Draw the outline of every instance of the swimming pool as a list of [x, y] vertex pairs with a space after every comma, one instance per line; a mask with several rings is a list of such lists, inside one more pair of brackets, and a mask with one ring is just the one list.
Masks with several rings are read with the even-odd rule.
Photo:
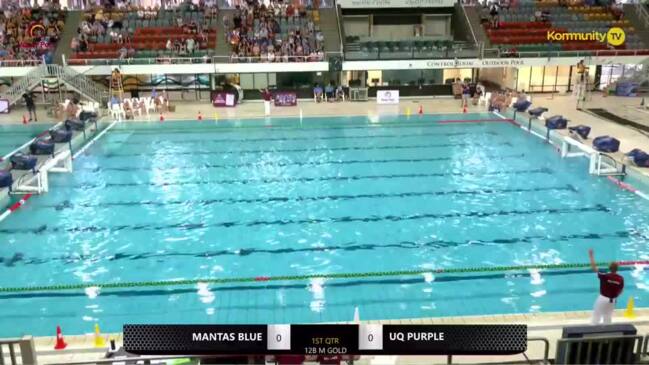
[[[510, 124], [494, 122], [495, 115], [479, 114], [329, 118], [286, 119], [204, 122], [127, 123], [118, 125], [75, 161], [74, 174], [50, 175], [50, 193], [36, 197], [0, 225], [0, 287], [101, 282], [147, 281], [214, 277], [244, 277], [554, 263], [587, 262], [587, 248], [594, 247], [598, 261], [648, 259], [649, 205], [602, 178], [588, 176], [586, 159], [561, 159], [554, 149]], [[350, 321], [357, 305], [362, 319], [379, 319], [558, 311], [591, 309], [598, 283], [586, 269], [547, 272], [448, 274], [395, 277], [247, 283], [54, 292], [1, 294], [0, 335], [52, 335], [58, 323], [66, 333], [92, 332], [92, 322], [99, 321], [103, 331], [120, 331], [122, 323], [289, 323]], [[642, 269], [624, 269], [627, 285], [622, 302], [632, 293], [638, 306], [646, 306], [649, 280]], [[479, 123], [449, 122], [491, 120]]]
[[39, 122], [37, 123], [31, 123], [27, 125], [0, 125], [0, 157], [9, 153], [52, 126], [52, 123], [45, 123]]

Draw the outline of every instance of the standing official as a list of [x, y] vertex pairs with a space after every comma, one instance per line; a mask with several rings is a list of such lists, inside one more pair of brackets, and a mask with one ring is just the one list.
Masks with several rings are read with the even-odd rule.
[[617, 273], [618, 269], [618, 265], [616, 262], [612, 262], [609, 266], [609, 273], [600, 272], [597, 267], [594, 257], [594, 253], [592, 249], [589, 249], [589, 256], [591, 268], [597, 275], [600, 282], [600, 294], [595, 302], [592, 320], [592, 325], [603, 324], [610, 324], [617, 299], [622, 292], [624, 287], [624, 278]]

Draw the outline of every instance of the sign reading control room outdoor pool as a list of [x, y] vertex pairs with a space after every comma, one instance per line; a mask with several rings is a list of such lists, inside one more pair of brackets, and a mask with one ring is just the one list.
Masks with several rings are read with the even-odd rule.
[[453, 7], [456, 0], [338, 0], [338, 4], [343, 8], [421, 8], [444, 7]]

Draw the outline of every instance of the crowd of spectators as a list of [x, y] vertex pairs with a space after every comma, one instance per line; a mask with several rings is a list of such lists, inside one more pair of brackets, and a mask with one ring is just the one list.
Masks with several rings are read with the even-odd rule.
[[318, 28], [306, 7], [302, 5], [295, 6], [291, 2], [278, 0], [271, 0], [264, 3], [256, 0], [250, 0], [236, 5], [234, 19], [224, 19], [226, 40], [232, 47], [231, 62], [259, 61], [271, 62], [320, 61], [324, 59], [324, 35]]
[[3, 8], [0, 13], [0, 61], [12, 60], [23, 61], [39, 61], [43, 60], [50, 62], [64, 25], [65, 15], [57, 2], [47, 0], [42, 6], [33, 8], [27, 3], [3, 3]]
[[[188, 0], [175, 4], [172, 11], [168, 5], [166, 11], [157, 7], [144, 7], [132, 5], [127, 1], [117, 1], [110, 11], [103, 6], [94, 6], [86, 11], [85, 18], [80, 24], [76, 35], [71, 41], [70, 48], [76, 53], [83, 53], [91, 50], [90, 45], [94, 43], [113, 44], [119, 44], [117, 55], [120, 59], [132, 58], [138, 49], [164, 49], [179, 56], [192, 56], [195, 50], [204, 49], [208, 46], [209, 27], [205, 25], [203, 20], [211, 18], [215, 19], [218, 15], [215, 0], [201, 0], [197, 6]], [[142, 22], [146, 24], [157, 24], [151, 27], [172, 27], [178, 29], [167, 39], [162, 41], [162, 47], [143, 46], [150, 40], [155, 42], [158, 35], [146, 33], [148, 25], [141, 26]], [[188, 18], [187, 14], [195, 16]]]

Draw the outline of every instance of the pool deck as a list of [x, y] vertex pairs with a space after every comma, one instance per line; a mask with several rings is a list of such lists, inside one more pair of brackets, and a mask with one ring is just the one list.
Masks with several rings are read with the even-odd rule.
[[[528, 324], [528, 337], [539, 337], [546, 338], [550, 343], [549, 355], [552, 359], [556, 353], [555, 343], [561, 336], [562, 327], [569, 325], [584, 325], [589, 323], [591, 311], [577, 311], [573, 312], [539, 313], [452, 317], [419, 318], [395, 320], [383, 320], [361, 321], [361, 323], [375, 324], [379, 323], [386, 324]], [[64, 336], [68, 346], [65, 350], [54, 351], [55, 336], [35, 338], [39, 363], [46, 364], [65, 362], [98, 360], [102, 358], [107, 350], [94, 347], [94, 334], [90, 333], [84, 335]], [[354, 364], [365, 365], [446, 364], [447, 356], [364, 356]], [[613, 319], [613, 323], [633, 323], [638, 330], [638, 334], [643, 335], [649, 334], [649, 308], [635, 308], [635, 319], [628, 319], [623, 316], [624, 309], [617, 309]], [[453, 356], [453, 363], [498, 363], [518, 361], [524, 361], [525, 357], [521, 354], [506, 356]], [[543, 358], [544, 346], [542, 342], [530, 342], [526, 354], [528, 358], [536, 360]], [[105, 339], [114, 338], [120, 347], [122, 343], [122, 333], [102, 334]], [[583, 299], [589, 301], [593, 298], [588, 297]], [[362, 309], [360, 314], [362, 320]]]
[[[384, 115], [411, 114], [414, 119], [420, 104], [425, 113], [461, 113], [460, 101], [446, 98], [434, 99], [402, 99], [400, 105], [389, 106], [377, 105], [374, 101], [319, 104], [312, 102], [300, 102], [299, 107], [272, 107], [272, 117], [302, 116]], [[561, 337], [561, 328], [566, 325], [589, 323], [590, 311], [572, 312], [453, 317], [374, 321], [366, 323], [438, 324], [471, 323], [500, 324], [527, 323], [529, 337], [545, 337], [551, 342], [550, 357], [554, 357], [556, 340]], [[649, 136], [628, 127], [616, 124], [587, 113], [576, 110], [574, 97], [568, 96], [532, 95], [532, 101], [534, 106], [544, 106], [549, 108], [548, 116], [560, 114], [569, 119], [572, 125], [583, 124], [591, 126], [591, 136], [612, 135], [621, 141], [621, 151], [626, 152], [634, 148], [649, 150]], [[35, 339], [40, 364], [71, 361], [84, 361], [102, 358], [106, 350], [94, 348], [94, 335], [88, 334], [77, 336], [66, 336], [69, 347], [62, 351], [53, 351], [55, 337], [39, 337]], [[205, 120], [244, 118], [263, 118], [263, 105], [258, 102], [247, 102], [235, 108], [214, 108], [207, 103], [189, 103], [173, 102], [177, 112], [165, 114], [165, 120], [195, 120], [200, 110]], [[604, 97], [597, 95], [585, 107], [592, 108], [604, 108], [620, 116], [637, 121], [647, 121], [649, 112], [639, 108], [641, 98], [618, 97]], [[354, 363], [371, 365], [386, 364], [423, 364], [446, 363], [446, 356], [367, 356]], [[637, 326], [639, 335], [649, 334], [649, 308], [636, 309], [636, 318], [632, 320], [623, 317], [623, 310], [617, 309], [613, 323], [633, 322]], [[454, 363], [465, 363], [519, 361], [526, 360], [522, 355], [499, 357], [478, 357], [458, 356], [453, 358]], [[21, 123], [21, 116], [24, 111], [18, 108], [7, 115], [0, 115], [0, 123]], [[542, 359], [543, 348], [541, 343], [531, 343], [527, 353], [530, 359]], [[471, 106], [467, 112], [486, 112], [485, 106]], [[649, 169], [635, 169], [649, 178]], [[112, 334], [115, 339], [121, 345], [121, 334]], [[151, 114], [151, 121], [158, 121], [158, 115]], [[614, 156], [620, 160], [623, 154], [619, 153]], [[534, 121], [534, 125], [541, 126], [541, 122]], [[586, 302], [594, 299], [586, 297]]]

